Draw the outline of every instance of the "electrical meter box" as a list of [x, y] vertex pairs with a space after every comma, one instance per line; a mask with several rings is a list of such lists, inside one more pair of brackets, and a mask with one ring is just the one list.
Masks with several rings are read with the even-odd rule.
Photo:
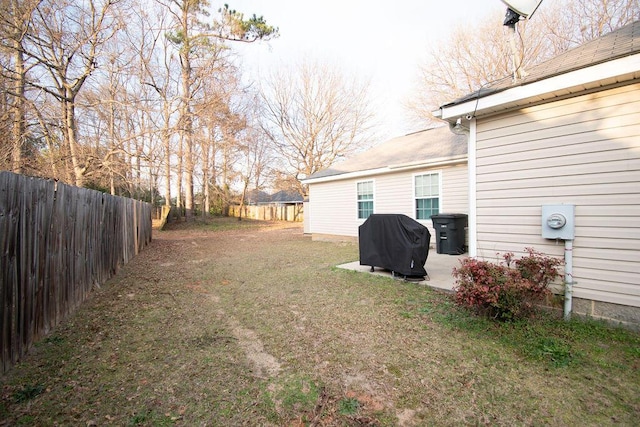
[[560, 205], [542, 205], [542, 219], [541, 223], [542, 229], [542, 237], [545, 238], [550, 239], [573, 240], [575, 233], [575, 205], [562, 204]]

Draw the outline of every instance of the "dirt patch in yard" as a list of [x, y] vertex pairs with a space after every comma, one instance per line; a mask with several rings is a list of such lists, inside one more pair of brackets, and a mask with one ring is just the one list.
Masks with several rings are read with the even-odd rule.
[[0, 425], [143, 425], [383, 426], [454, 425], [464, 424], [519, 425], [544, 424], [571, 425], [578, 421], [593, 425], [615, 421], [632, 425], [640, 414], [638, 354], [631, 352], [625, 358], [579, 368], [555, 368], [543, 361], [532, 360], [503, 342], [451, 326], [453, 319], [442, 314], [449, 298], [427, 287], [335, 268], [339, 264], [357, 260], [358, 247], [351, 243], [313, 242], [303, 235], [301, 225], [220, 219], [206, 224], [174, 224], [155, 234], [152, 244], [99, 290], [70, 318], [32, 349], [32, 354], [1, 380]]
[[228, 318], [227, 321], [231, 325], [233, 334], [238, 341], [238, 343], [243, 350], [247, 358], [254, 367], [254, 371], [259, 378], [268, 378], [276, 376], [281, 370], [281, 366], [275, 357], [265, 351], [263, 343], [254, 331], [244, 328], [233, 318]]

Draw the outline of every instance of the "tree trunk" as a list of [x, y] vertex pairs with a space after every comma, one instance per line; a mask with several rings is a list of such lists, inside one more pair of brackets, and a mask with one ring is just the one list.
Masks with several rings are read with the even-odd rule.
[[209, 173], [210, 171], [209, 166], [210, 144], [204, 144], [202, 148], [203, 156], [202, 162], [203, 180], [203, 210], [202, 208], [203, 217], [208, 217], [210, 213], [210, 182]]
[[64, 124], [66, 129], [67, 143], [69, 150], [73, 171], [74, 184], [78, 187], [84, 187], [84, 178], [85, 168], [81, 167], [79, 156], [76, 132], [75, 109], [75, 96], [72, 91], [67, 89], [65, 92], [65, 98], [62, 102], [64, 110]]
[[181, 216], [183, 206], [182, 197], [183, 191], [182, 193], [183, 187], [182, 185], [183, 181], [183, 142], [182, 135], [180, 135], [179, 142], [178, 153], [177, 176], [177, 185], [176, 206], [179, 210]]
[[185, 189], [185, 214], [187, 221], [191, 220], [193, 215], [193, 177], [194, 169], [193, 146], [193, 122], [191, 114], [191, 101], [192, 103], [191, 84], [192, 73], [191, 64], [191, 46], [189, 40], [189, 2], [185, 1], [183, 5], [182, 14], [182, 30], [185, 37], [180, 53], [181, 65], [181, 75], [182, 95], [181, 122], [183, 135], [185, 146], [185, 172], [186, 176]]
[[13, 41], [15, 51], [14, 55], [15, 67], [15, 76], [13, 100], [11, 108], [13, 110], [12, 114], [13, 124], [12, 170], [16, 173], [20, 173], [24, 172], [23, 156], [25, 136], [25, 122], [24, 101], [25, 81], [24, 60], [19, 39]]
[[244, 205], [244, 203], [248, 187], [249, 181], [250, 180], [246, 179], [244, 181], [243, 189], [240, 201], [240, 205], [239, 212], [238, 221], [242, 221], [242, 216]]
[[193, 216], [194, 196], [194, 182], [193, 148], [193, 141], [190, 134], [188, 134], [185, 149], [186, 149], [185, 158], [185, 172], [186, 178], [185, 187], [185, 215], [187, 220], [191, 220]]
[[171, 140], [170, 142], [171, 136], [169, 132], [170, 122], [170, 110], [168, 101], [165, 98], [164, 102], [165, 106], [165, 126], [163, 134], [165, 153], [165, 179], [166, 183], [165, 194], [165, 206], [171, 206]]
[[[114, 153], [116, 143], [115, 142], [115, 105], [113, 93], [112, 95], [109, 112], [109, 146], [110, 152]], [[115, 196], [115, 181], [113, 167], [114, 162], [112, 159], [115, 154], [111, 154], [108, 164], [109, 164], [109, 172], [110, 194]]]
[[223, 206], [224, 216], [229, 216], [230, 200], [230, 196], [229, 175], [228, 170], [229, 166], [228, 151], [228, 145], [226, 141], [223, 144], [223, 162], [222, 166], [223, 192]]
[[55, 179], [59, 179], [59, 175], [56, 158], [59, 158], [60, 156], [59, 150], [55, 150], [55, 144], [53, 143], [54, 137], [49, 133], [49, 128], [41, 112], [37, 108], [33, 108], [39, 124], [43, 133], [44, 139], [46, 143], [49, 153], [48, 159], [51, 170], [51, 177]]
[[[144, 137], [136, 138], [136, 146], [135, 169], [135, 198], [140, 200], [144, 192], [142, 182], [142, 174], [141, 169], [142, 167], [141, 160], [144, 150]], [[143, 115], [140, 119], [142, 129], [145, 129], [144, 117]]]

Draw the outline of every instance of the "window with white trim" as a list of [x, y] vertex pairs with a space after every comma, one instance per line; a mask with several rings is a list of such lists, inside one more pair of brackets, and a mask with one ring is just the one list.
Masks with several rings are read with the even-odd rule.
[[357, 183], [357, 214], [358, 219], [365, 219], [369, 217], [373, 213], [374, 207], [374, 190], [373, 181], [364, 181]]
[[415, 210], [416, 219], [421, 220], [428, 220], [431, 216], [439, 213], [440, 203], [440, 172], [424, 174], [414, 176]]

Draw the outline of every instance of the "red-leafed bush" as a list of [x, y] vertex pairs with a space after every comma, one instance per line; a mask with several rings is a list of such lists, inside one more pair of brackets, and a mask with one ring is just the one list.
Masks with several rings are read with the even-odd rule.
[[497, 263], [468, 258], [461, 261], [461, 266], [453, 269], [453, 275], [455, 279], [455, 300], [458, 305], [472, 309], [477, 313], [502, 321], [506, 321], [524, 318], [530, 316], [536, 304], [544, 301], [546, 297], [550, 295], [549, 284], [559, 277], [558, 267], [562, 264], [562, 260], [547, 256], [530, 248], [525, 248], [528, 255], [516, 260], [513, 253], [503, 254], [504, 262]]

